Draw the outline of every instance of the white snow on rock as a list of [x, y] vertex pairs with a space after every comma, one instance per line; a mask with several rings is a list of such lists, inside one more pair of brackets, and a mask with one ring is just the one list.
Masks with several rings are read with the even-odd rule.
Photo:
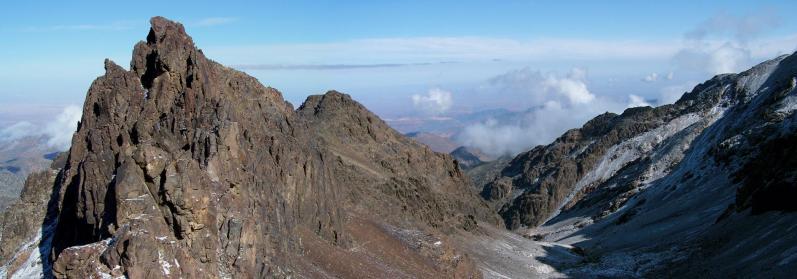
[[701, 116], [695, 113], [690, 113], [674, 119], [666, 124], [652, 130], [639, 135], [609, 148], [596, 166], [577, 182], [574, 188], [560, 204], [557, 210], [552, 213], [546, 222], [558, 215], [561, 211], [563, 206], [569, 203], [584, 187], [605, 181], [612, 177], [616, 172], [629, 163], [649, 153], [660, 143], [666, 139], [679, 132], [700, 120]]
[[[50, 271], [51, 265], [46, 257], [43, 259], [41, 255], [49, 255], [51, 247], [52, 237], [54, 233], [55, 226], [54, 222], [39, 230], [35, 237], [23, 245], [8, 262], [3, 264], [0, 268], [0, 278], [10, 278], [14, 279], [19, 278], [43, 278], [46, 271]], [[9, 270], [11, 263], [15, 262], [18, 257], [27, 256], [26, 260], [20, 267], [15, 270]]]
[[158, 252], [158, 259], [159, 263], [161, 266], [163, 274], [168, 276], [171, 272], [170, 271], [172, 267], [171, 263], [165, 259], [165, 258], [160, 250]]

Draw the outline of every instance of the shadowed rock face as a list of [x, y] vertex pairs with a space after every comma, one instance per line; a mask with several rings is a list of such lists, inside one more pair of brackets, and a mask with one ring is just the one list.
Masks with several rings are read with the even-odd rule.
[[[430, 239], [443, 238], [445, 233], [474, 229], [477, 222], [497, 223], [497, 218], [469, 187], [470, 182], [450, 156], [433, 152], [399, 134], [347, 95], [333, 91], [321, 96], [311, 96], [296, 112], [275, 89], [262, 86], [256, 79], [207, 59], [194, 45], [181, 24], [155, 16], [146, 41], [136, 44], [129, 72], [106, 59], [106, 73], [92, 83], [84, 104], [83, 116], [65, 164], [55, 184], [52, 241], [53, 272], [56, 277], [127, 276], [134, 278], [174, 277], [179, 278], [320, 275], [351, 277], [351, 270], [330, 268], [330, 260], [339, 265], [363, 264], [372, 268], [375, 274], [413, 276], [436, 274], [467, 277], [480, 277], [467, 256], [446, 245], [430, 253], [421, 246], [405, 248], [419, 260], [402, 270], [386, 270], [402, 257], [372, 256], [371, 262], [355, 261], [358, 256], [349, 249], [367, 237], [381, 236], [399, 243], [424, 243], [411, 238], [400, 238], [392, 227], [418, 231]], [[334, 259], [316, 255], [322, 251], [341, 253]], [[362, 234], [363, 227], [375, 233]]]

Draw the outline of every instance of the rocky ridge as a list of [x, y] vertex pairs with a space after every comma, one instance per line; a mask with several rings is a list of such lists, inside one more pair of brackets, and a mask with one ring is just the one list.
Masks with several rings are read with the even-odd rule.
[[[86, 97], [82, 119], [62, 167], [40, 175], [48, 179], [28, 179], [29, 187], [52, 193], [49, 213], [35, 218], [44, 229], [39, 236], [27, 230], [18, 236], [23, 240], [2, 239], [3, 263], [20, 257], [25, 250], [40, 262], [39, 271], [59, 278], [123, 276], [135, 278], [204, 278], [261, 276], [266, 277], [356, 277], [364, 268], [377, 277], [424, 277], [434, 274], [459, 277], [480, 277], [472, 261], [446, 240], [447, 233], [477, 229], [478, 222], [497, 223], [497, 217], [469, 186], [469, 180], [450, 156], [437, 153], [404, 137], [345, 94], [332, 91], [320, 96], [311, 96], [296, 111], [275, 89], [262, 86], [254, 78], [209, 60], [195, 46], [182, 25], [156, 16], [146, 40], [136, 44], [129, 71], [106, 59], [105, 74], [93, 82]], [[4, 232], [28, 226], [6, 216]], [[26, 240], [40, 248], [32, 253], [16, 244]], [[7, 265], [3, 271], [10, 275], [21, 269], [35, 269], [34, 264], [20, 269]], [[25, 208], [16, 207], [5, 215], [21, 214]]]

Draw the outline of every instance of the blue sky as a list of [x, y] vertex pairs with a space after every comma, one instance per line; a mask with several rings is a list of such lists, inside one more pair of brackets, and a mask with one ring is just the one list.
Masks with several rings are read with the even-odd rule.
[[[797, 21], [788, 15], [797, 8], [795, 1], [550, 1], [230, 1], [149, 1], [123, 2], [113, 1], [68, 3], [64, 1], [25, 3], [5, 3], [0, 15], [0, 60], [4, 61], [0, 71], [0, 113], [0, 124], [51, 113], [68, 104], [80, 105], [91, 81], [102, 72], [102, 60], [107, 57], [127, 66], [134, 43], [146, 37], [149, 17], [159, 15], [182, 22], [199, 47], [212, 59], [238, 68], [281, 90], [296, 106], [305, 96], [331, 89], [346, 91], [386, 118], [428, 114], [411, 96], [429, 94], [430, 90], [443, 89], [454, 97], [446, 111], [471, 110], [485, 105], [521, 109], [550, 99], [525, 96], [523, 92], [556, 91], [546, 80], [566, 80], [575, 69], [586, 72], [580, 79], [589, 94], [623, 102], [633, 94], [651, 102], [660, 102], [667, 91], [681, 91], [722, 71], [738, 71], [764, 59], [793, 51], [797, 43]], [[491, 79], [521, 69], [539, 73], [538, 82], [525, 81], [527, 86], [544, 88], [539, 90], [508, 85], [514, 92], [489, 92]], [[401, 64], [395, 67], [381, 67], [377, 64]], [[355, 69], [354, 65], [373, 67]]]

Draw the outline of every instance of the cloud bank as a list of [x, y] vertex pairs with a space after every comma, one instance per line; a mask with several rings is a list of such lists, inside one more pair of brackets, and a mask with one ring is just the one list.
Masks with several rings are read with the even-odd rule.
[[537, 145], [549, 143], [568, 129], [579, 127], [585, 122], [598, 114], [608, 111], [616, 111], [624, 109], [626, 105], [596, 96], [589, 90], [585, 71], [577, 68], [564, 75], [553, 73], [543, 73], [525, 68], [496, 76], [488, 81], [487, 92], [497, 95], [509, 95], [531, 99], [539, 105], [525, 111], [516, 113], [511, 116], [499, 119], [491, 118], [481, 122], [467, 126], [454, 138], [461, 144], [478, 148], [491, 155], [513, 155], [528, 150]]
[[14, 124], [0, 130], [0, 142], [7, 144], [20, 140], [24, 140], [31, 137], [43, 137], [46, 145], [57, 149], [61, 151], [64, 151], [70, 148], [73, 133], [76, 131], [78, 122], [80, 121], [82, 114], [81, 108], [76, 106], [66, 106], [62, 112], [49, 122], [43, 125], [36, 125], [25, 121]]
[[357, 69], [380, 68], [392, 68], [416, 66], [428, 66], [442, 64], [452, 64], [457, 62], [440, 62], [436, 63], [394, 63], [372, 64], [250, 64], [234, 65], [233, 67], [240, 70], [336, 70]]
[[375, 64], [398, 63], [423, 63], [447, 61], [465, 62], [503, 60], [525, 61], [544, 60], [550, 61], [569, 60], [584, 60], [605, 61], [623, 59], [657, 59], [665, 61], [680, 49], [681, 45], [678, 40], [658, 41], [624, 40], [593, 40], [574, 38], [549, 38], [529, 40], [521, 40], [492, 37], [408, 37], [404, 38], [369, 38], [335, 42], [215, 46], [207, 48], [207, 52], [230, 64], [299, 64]]

